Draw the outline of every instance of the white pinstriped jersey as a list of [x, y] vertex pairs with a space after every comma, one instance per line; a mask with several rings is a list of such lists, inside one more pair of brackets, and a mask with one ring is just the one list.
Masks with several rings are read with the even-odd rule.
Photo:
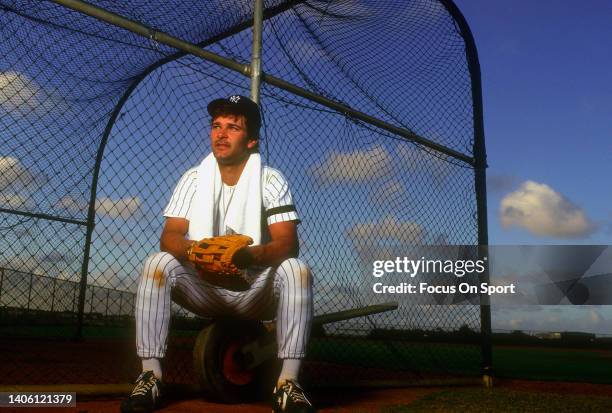
[[[268, 166], [262, 165], [263, 180], [262, 201], [263, 202], [262, 215], [262, 225], [264, 221], [269, 225], [280, 222], [291, 221], [299, 221], [286, 178], [277, 170]], [[195, 195], [197, 187], [197, 166], [188, 170], [179, 181], [175, 188], [171, 198], [163, 213], [164, 217], [176, 217], [186, 219], [190, 221], [193, 214], [198, 213], [194, 209]], [[222, 216], [217, 216], [214, 227], [220, 232], [218, 222], [223, 220]], [[262, 240], [267, 239], [267, 231], [262, 231]], [[218, 233], [214, 235], [223, 235]], [[221, 215], [224, 213], [220, 211]]]
[[[288, 258], [275, 267], [265, 267], [250, 266], [247, 271], [252, 283], [247, 291], [231, 291], [208, 283], [200, 276], [192, 265], [186, 265], [167, 252], [159, 252], [150, 256], [145, 263], [139, 283], [135, 307], [137, 355], [143, 359], [153, 358], [162, 359], [165, 355], [171, 315], [171, 301], [175, 302], [189, 311], [204, 317], [220, 318], [234, 317], [244, 319], [271, 319], [276, 315], [276, 333], [279, 359], [299, 359], [305, 356], [313, 314], [312, 287], [312, 277], [309, 267], [297, 258]], [[268, 235], [267, 225], [288, 221], [299, 221], [286, 180], [280, 172], [263, 165], [262, 212], [262, 244]], [[194, 214], [194, 200], [197, 187], [197, 168], [192, 168], [185, 173], [178, 183], [164, 212], [164, 216], [190, 219]], [[227, 203], [231, 195], [226, 187]]]

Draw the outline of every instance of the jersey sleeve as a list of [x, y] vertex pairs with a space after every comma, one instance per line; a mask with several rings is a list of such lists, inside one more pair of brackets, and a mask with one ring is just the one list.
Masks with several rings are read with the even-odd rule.
[[171, 198], [164, 211], [163, 215], [166, 217], [175, 217], [189, 219], [190, 212], [196, 190], [197, 168], [192, 168], [183, 175], [177, 184]]
[[280, 222], [291, 221], [300, 222], [292, 197], [287, 180], [280, 172], [272, 168], [266, 167], [266, 172], [264, 182], [263, 199], [264, 209], [263, 213], [268, 225]]

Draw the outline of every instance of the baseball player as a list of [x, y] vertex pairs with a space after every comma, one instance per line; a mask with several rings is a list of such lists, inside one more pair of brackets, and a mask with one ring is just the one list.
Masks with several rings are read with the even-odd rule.
[[[163, 390], [163, 374], [160, 361], [165, 356], [171, 309], [171, 300], [194, 313], [206, 317], [230, 316], [245, 319], [276, 319], [277, 327], [278, 357], [283, 360], [281, 372], [273, 392], [273, 412], [314, 412], [314, 408], [298, 382], [298, 374], [308, 341], [313, 313], [312, 278], [310, 268], [297, 258], [299, 246], [297, 231], [298, 217], [286, 179], [280, 172], [261, 163], [257, 146], [261, 121], [259, 106], [247, 97], [235, 95], [225, 99], [214, 99], [208, 106], [211, 122], [210, 140], [212, 152], [199, 166], [188, 170], [179, 181], [164, 212], [166, 219], [160, 242], [161, 251], [152, 255], [145, 261], [137, 292], [135, 315], [137, 354], [142, 360], [142, 371], [131, 394], [121, 405], [122, 412], [151, 411], [159, 406]], [[217, 236], [238, 233], [241, 228], [255, 240], [254, 245], [240, 249], [238, 267], [243, 269], [251, 281], [247, 290], [233, 291], [205, 281], [188, 259], [188, 250], [202, 234]]]

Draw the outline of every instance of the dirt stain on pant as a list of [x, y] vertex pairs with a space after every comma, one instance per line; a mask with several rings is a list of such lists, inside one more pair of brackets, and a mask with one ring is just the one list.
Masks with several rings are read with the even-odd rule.
[[159, 288], [163, 287], [165, 279], [164, 277], [163, 270], [156, 268], [153, 275], [153, 280], [156, 284], [158, 288]]

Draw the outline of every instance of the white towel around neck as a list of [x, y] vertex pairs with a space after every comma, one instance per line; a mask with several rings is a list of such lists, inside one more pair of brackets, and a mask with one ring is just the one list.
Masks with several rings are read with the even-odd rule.
[[[259, 154], [255, 153], [250, 155], [237, 183], [225, 219], [225, 227], [229, 228], [235, 233], [251, 236], [255, 245], [261, 244], [262, 172], [261, 159]], [[211, 152], [202, 162], [197, 170], [197, 186], [195, 196], [194, 209], [191, 214], [188, 234], [188, 238], [194, 240], [211, 237], [214, 235], [214, 216], [219, 204], [223, 184], [216, 159]]]

